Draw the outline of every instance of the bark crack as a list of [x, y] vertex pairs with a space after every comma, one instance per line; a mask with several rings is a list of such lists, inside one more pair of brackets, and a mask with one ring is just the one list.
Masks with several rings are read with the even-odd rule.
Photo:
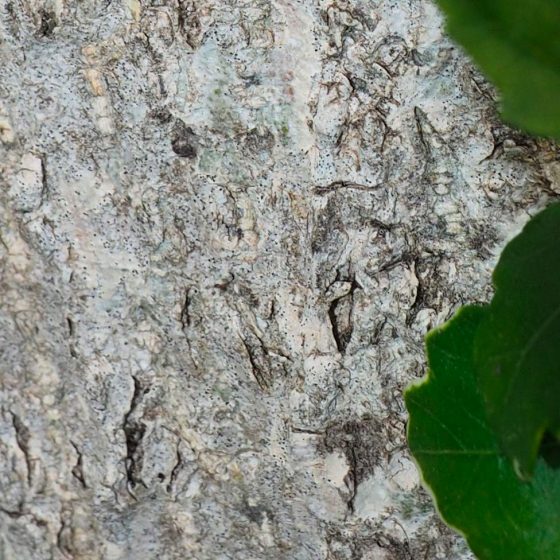
[[183, 465], [183, 459], [180, 450], [178, 441], [176, 449], [176, 462], [171, 472], [169, 482], [167, 486], [167, 493], [171, 493], [173, 489], [173, 486], [181, 469]]
[[264, 391], [268, 390], [270, 387], [270, 373], [265, 352], [263, 348], [262, 340], [255, 335], [258, 343], [250, 340], [249, 337], [245, 338], [241, 337], [242, 342], [245, 348], [251, 367], [252, 373], [260, 388]]
[[125, 461], [127, 481], [130, 487], [133, 488], [139, 483], [144, 483], [139, 475], [140, 466], [138, 462], [137, 452], [140, 444], [145, 434], [146, 428], [144, 423], [131, 417], [136, 411], [142, 399], [144, 393], [143, 388], [139, 380], [133, 376], [134, 388], [128, 411], [124, 414], [123, 429], [125, 435], [126, 451], [126, 457]]
[[70, 443], [74, 448], [77, 454], [77, 460], [74, 466], [71, 471], [72, 475], [79, 481], [83, 488], [87, 488], [87, 486], [83, 469], [83, 455], [76, 444], [71, 441]]
[[10, 412], [12, 416], [12, 424], [14, 428], [16, 436], [16, 440], [18, 447], [24, 456], [27, 470], [27, 482], [30, 487], [32, 484], [32, 476], [33, 471], [32, 467], [33, 463], [33, 458], [31, 457], [29, 444], [31, 435], [29, 430], [17, 414]]
[[189, 310], [191, 303], [190, 292], [190, 288], [186, 288], [183, 303], [180, 314], [180, 321], [182, 326], [182, 330], [184, 331], [191, 326], [191, 318]]
[[352, 336], [354, 328], [353, 321], [354, 295], [356, 290], [361, 288], [354, 275], [350, 280], [350, 288], [348, 292], [336, 298], [329, 304], [328, 315], [332, 328], [333, 335], [338, 351], [343, 354], [345, 353]]

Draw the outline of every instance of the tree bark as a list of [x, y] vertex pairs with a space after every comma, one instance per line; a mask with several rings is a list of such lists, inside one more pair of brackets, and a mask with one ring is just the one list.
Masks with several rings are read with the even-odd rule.
[[491, 293], [491, 270], [503, 245], [536, 209], [558, 194], [560, 170], [554, 145], [527, 137], [500, 123], [495, 92], [444, 34], [442, 19], [433, 4], [424, 0], [85, 0], [3, 0], [0, 4], [0, 434], [0, 559], [388, 560], [472, 558], [463, 540], [441, 524], [407, 451], [402, 389], [426, 372], [422, 337], [466, 302], [487, 300]]

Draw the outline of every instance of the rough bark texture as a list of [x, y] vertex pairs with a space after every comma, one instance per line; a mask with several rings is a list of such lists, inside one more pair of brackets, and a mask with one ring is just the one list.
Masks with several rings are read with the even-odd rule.
[[471, 559], [463, 540], [441, 525], [406, 450], [402, 389], [424, 373], [423, 335], [462, 303], [489, 298], [491, 269], [506, 239], [559, 189], [558, 155], [551, 144], [529, 139], [500, 123], [494, 93], [460, 51], [445, 38], [440, 15], [430, 2], [419, 0], [1, 0], [0, 5], [0, 435], [0, 559], [399, 560]]

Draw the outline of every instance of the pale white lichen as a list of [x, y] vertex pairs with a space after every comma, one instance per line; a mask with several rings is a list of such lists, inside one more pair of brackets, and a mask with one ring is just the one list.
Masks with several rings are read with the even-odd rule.
[[1, 300], [0, 475], [0, 557], [38, 560], [54, 558], [109, 559], [156, 558], [236, 559], [471, 558], [462, 540], [439, 523], [406, 449], [402, 388], [424, 372], [423, 335], [447, 318], [460, 303], [488, 298], [492, 266], [507, 237], [560, 189], [556, 147], [510, 130], [498, 121], [493, 91], [456, 47], [445, 38], [439, 13], [427, 0], [247, 1], [212, 0], [89, 2], [29, 0], [3, 6], [0, 21], [0, 216]]

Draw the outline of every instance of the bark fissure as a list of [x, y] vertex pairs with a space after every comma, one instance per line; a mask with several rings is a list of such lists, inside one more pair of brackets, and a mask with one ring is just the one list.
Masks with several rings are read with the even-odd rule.
[[33, 459], [30, 452], [30, 442], [31, 434], [29, 429], [25, 425], [18, 415], [12, 412], [11, 411], [12, 420], [12, 424], [15, 431], [17, 444], [24, 457], [27, 471], [27, 482], [29, 486], [32, 486], [33, 480]]
[[140, 476], [139, 471], [141, 467], [137, 453], [138, 450], [146, 431], [146, 427], [142, 420], [133, 417], [137, 411], [142, 399], [144, 392], [142, 385], [136, 377], [133, 377], [133, 394], [127, 411], [124, 416], [122, 429], [125, 435], [126, 455], [125, 461], [126, 475], [129, 486], [133, 489], [139, 483], [145, 484]]

